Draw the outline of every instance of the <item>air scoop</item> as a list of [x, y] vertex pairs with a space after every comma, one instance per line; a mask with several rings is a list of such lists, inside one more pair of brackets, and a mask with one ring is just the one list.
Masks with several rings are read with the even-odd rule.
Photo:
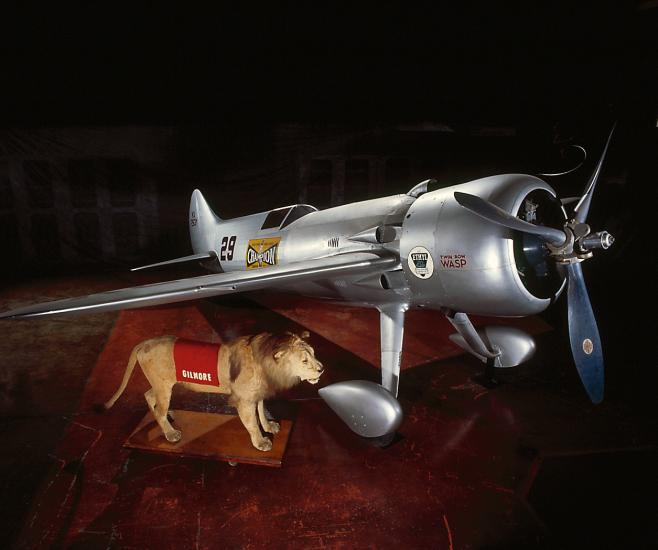
[[350, 429], [360, 436], [371, 438], [380, 437], [394, 433], [401, 423], [403, 418], [402, 408], [396, 398], [384, 387], [374, 382], [362, 380], [354, 380], [335, 383], [320, 389], [318, 393], [334, 412], [347, 424]]

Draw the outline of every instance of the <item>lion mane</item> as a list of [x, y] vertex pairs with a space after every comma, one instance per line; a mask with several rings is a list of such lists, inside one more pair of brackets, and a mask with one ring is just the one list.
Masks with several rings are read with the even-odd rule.
[[313, 356], [313, 349], [305, 342], [303, 338], [289, 332], [282, 335], [276, 335], [268, 333], [262, 333], [255, 336], [246, 337], [244, 346], [234, 346], [231, 351], [229, 362], [230, 379], [233, 384], [242, 371], [243, 365], [248, 362], [252, 364], [256, 370], [262, 376], [263, 390], [262, 398], [269, 398], [277, 393], [291, 388], [300, 382], [300, 377], [291, 370], [289, 363], [282, 365], [274, 361], [277, 354], [296, 348], [306, 351]]

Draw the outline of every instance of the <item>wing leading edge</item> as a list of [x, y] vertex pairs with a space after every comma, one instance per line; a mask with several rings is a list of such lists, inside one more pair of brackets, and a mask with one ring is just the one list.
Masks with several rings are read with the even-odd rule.
[[279, 287], [293, 283], [325, 279], [338, 276], [347, 276], [372, 273], [374, 271], [392, 268], [398, 263], [397, 257], [390, 255], [380, 255], [369, 253], [349, 253], [323, 258], [299, 262], [282, 266], [275, 266], [257, 270], [214, 274], [115, 290], [81, 297], [64, 299], [31, 305], [0, 313], [0, 319], [37, 317], [55, 314], [71, 314], [89, 312], [97, 312], [144, 307], [210, 297], [224, 294]]

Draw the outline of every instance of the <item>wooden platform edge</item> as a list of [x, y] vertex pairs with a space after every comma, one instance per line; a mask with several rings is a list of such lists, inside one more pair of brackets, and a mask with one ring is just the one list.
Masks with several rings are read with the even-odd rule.
[[150, 411], [145, 415], [124, 443], [123, 447], [170, 455], [217, 460], [233, 463], [239, 463], [273, 467], [281, 467], [293, 425], [291, 420], [280, 420], [280, 432], [274, 436], [266, 434], [273, 442], [272, 450], [265, 452], [253, 447], [250, 437], [238, 416], [216, 413], [174, 410], [172, 424], [182, 432], [182, 439], [175, 444], [167, 441]]

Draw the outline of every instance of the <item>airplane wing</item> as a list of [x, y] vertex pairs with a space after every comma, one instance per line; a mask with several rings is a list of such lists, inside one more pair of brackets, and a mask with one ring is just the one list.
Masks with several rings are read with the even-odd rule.
[[370, 253], [347, 253], [328, 257], [253, 270], [206, 275], [121, 289], [74, 298], [65, 299], [36, 304], [0, 313], [0, 319], [37, 317], [55, 314], [68, 314], [88, 312], [98, 312], [158, 305], [245, 291], [276, 288], [293, 283], [370, 273], [377, 270], [393, 268], [400, 260], [394, 255], [382, 255]]

